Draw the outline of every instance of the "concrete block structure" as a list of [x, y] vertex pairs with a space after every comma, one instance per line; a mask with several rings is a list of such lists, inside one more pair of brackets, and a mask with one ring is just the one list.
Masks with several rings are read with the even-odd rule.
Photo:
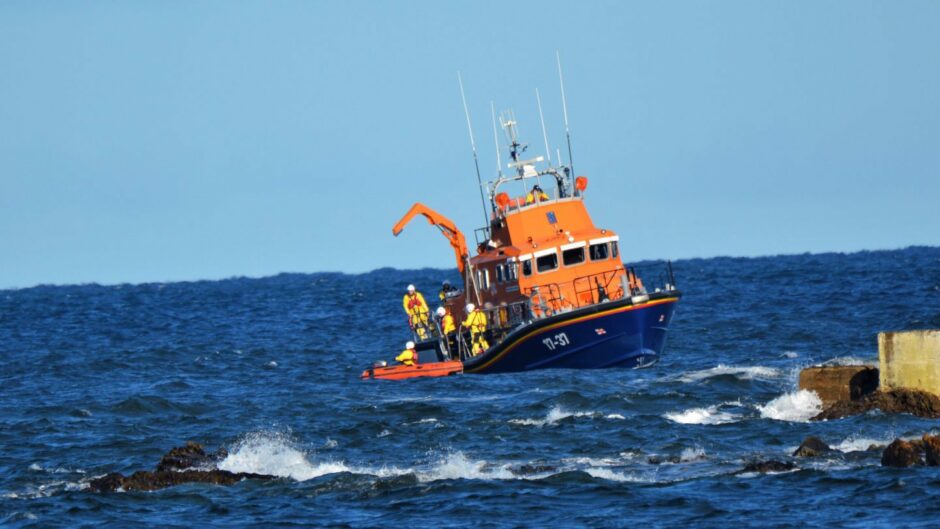
[[918, 331], [884, 332], [878, 334], [880, 371], [879, 380], [881, 391], [901, 388], [923, 390], [940, 396], [940, 330], [916, 330]]

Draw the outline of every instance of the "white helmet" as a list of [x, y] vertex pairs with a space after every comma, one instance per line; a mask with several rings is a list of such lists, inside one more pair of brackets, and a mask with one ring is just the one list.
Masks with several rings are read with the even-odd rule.
[[442, 286], [450, 286], [451, 284], [449, 280], [445, 280], [442, 282]]
[[438, 307], [436, 311], [437, 316], [442, 317], [446, 314], [446, 309], [443, 307]]
[[406, 289], [409, 293], [411, 293], [415, 291], [415, 287], [413, 284], [409, 284]]
[[468, 303], [465, 308], [467, 313], [473, 312], [475, 309], [476, 308], [474, 304], [470, 303]]
[[406, 344], [406, 349], [414, 349], [415, 347], [415, 343], [412, 341], [408, 341]]

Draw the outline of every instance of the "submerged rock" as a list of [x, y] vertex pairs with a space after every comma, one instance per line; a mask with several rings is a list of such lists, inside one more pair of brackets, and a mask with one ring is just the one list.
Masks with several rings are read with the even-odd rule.
[[888, 413], [906, 413], [921, 417], [932, 418], [940, 418], [940, 397], [928, 392], [900, 388], [887, 391], [876, 391], [857, 400], [841, 400], [828, 407], [822, 412], [811, 419], [815, 421], [841, 418], [864, 413], [874, 410], [878, 410]]
[[883, 451], [881, 462], [882, 466], [899, 467], [908, 467], [922, 464], [921, 455], [923, 448], [914, 442], [896, 439]]
[[922, 439], [925, 455], [926, 464], [929, 466], [940, 466], [940, 436], [932, 436], [928, 434], [925, 434]]
[[792, 455], [796, 457], [816, 457], [831, 452], [832, 450], [827, 444], [817, 437], [813, 436], [808, 436]]
[[798, 468], [793, 462], [783, 462], [775, 460], [769, 460], [767, 461], [758, 461], [747, 463], [740, 473], [756, 472], [760, 473], [779, 472], [784, 472], [794, 470]]
[[215, 468], [216, 464], [228, 454], [223, 448], [214, 453], [207, 454], [199, 443], [189, 442], [184, 446], [174, 448], [161, 458], [155, 471], [139, 471], [127, 477], [119, 473], [110, 473], [89, 482], [89, 489], [96, 492], [133, 491], [153, 491], [172, 486], [188, 483], [206, 483], [222, 485], [230, 485], [246, 479], [256, 479], [263, 480], [276, 479], [276, 476], [248, 473], [231, 472]]

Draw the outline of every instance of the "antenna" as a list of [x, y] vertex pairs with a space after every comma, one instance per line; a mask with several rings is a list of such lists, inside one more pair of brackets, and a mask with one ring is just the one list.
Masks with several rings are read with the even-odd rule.
[[496, 122], [495, 107], [493, 101], [491, 101], [491, 111], [493, 128], [494, 136], [494, 141], [496, 149], [496, 154], [497, 168], [499, 177], [502, 177], [500, 152], [497, 129]]
[[561, 90], [562, 100], [567, 142], [569, 154], [569, 166], [573, 174], [574, 173], [570, 135], [566, 101], [561, 64], [559, 51], [556, 49], [556, 58], [558, 69]]
[[484, 215], [484, 226], [488, 225], [489, 221], [484, 197], [482, 179], [480, 173], [478, 159], [469, 111], [468, 108], [465, 97], [464, 89], [460, 73], [458, 70], [458, 80], [469, 133], [478, 183], [479, 185], [481, 199]]
[[545, 146], [546, 151], [548, 159], [549, 166], [551, 166], [551, 152], [549, 146], [545, 124], [543, 115], [539, 91], [536, 87], [536, 95], [537, 99], [540, 118]]

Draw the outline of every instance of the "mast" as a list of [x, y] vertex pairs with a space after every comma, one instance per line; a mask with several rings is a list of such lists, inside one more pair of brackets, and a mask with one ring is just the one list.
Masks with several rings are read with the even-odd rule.
[[574, 173], [573, 166], [572, 152], [569, 125], [565, 92], [560, 57], [560, 52], [556, 49], [556, 58], [558, 69], [561, 91], [566, 135], [569, 157], [569, 167], [572, 173]]
[[489, 221], [486, 205], [486, 201], [484, 196], [482, 180], [480, 172], [477, 152], [471, 123], [471, 119], [465, 97], [464, 89], [460, 73], [458, 70], [458, 79], [463, 105], [465, 112], [475, 167], [481, 199], [481, 203], [484, 215], [484, 226], [488, 225]]

